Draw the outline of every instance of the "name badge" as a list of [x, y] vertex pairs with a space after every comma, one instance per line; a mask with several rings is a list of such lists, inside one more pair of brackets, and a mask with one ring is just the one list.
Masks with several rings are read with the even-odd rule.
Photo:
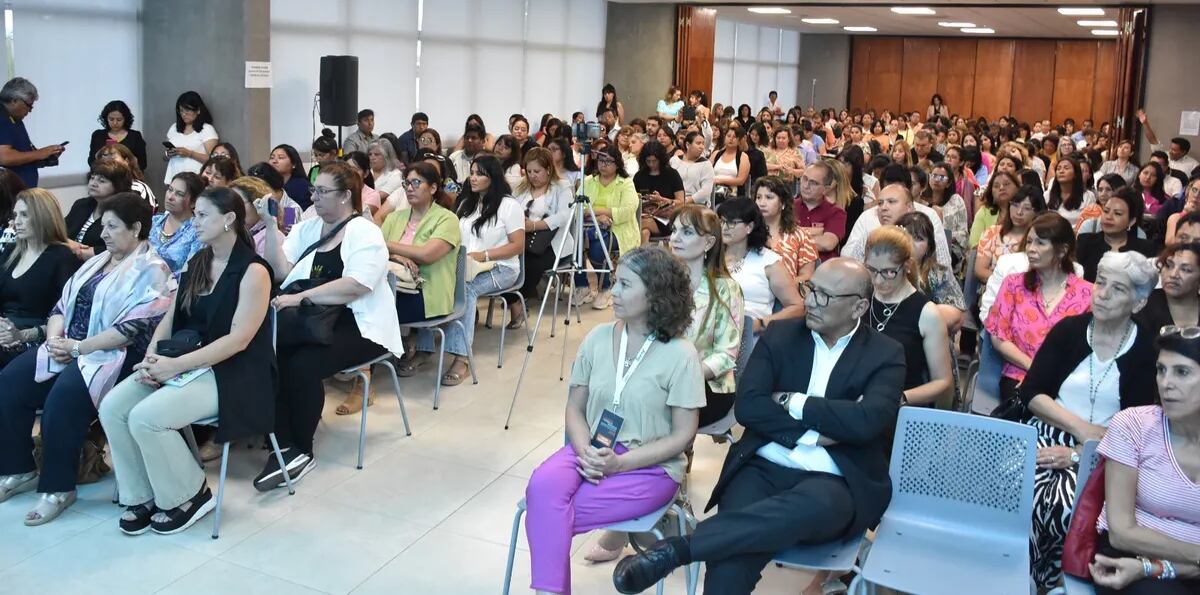
[[596, 448], [606, 448], [613, 449], [617, 442], [617, 436], [623, 424], [623, 418], [610, 410], [605, 409], [600, 419], [595, 432], [591, 440], [591, 445]]

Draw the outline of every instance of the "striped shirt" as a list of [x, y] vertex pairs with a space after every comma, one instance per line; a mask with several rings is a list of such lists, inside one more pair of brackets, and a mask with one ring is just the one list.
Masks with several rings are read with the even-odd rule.
[[[1105, 436], [1099, 446], [1099, 452], [1110, 460], [1138, 469], [1135, 507], [1135, 518], [1138, 525], [1187, 543], [1200, 544], [1200, 484], [1192, 482], [1181, 470], [1170, 447], [1168, 421], [1159, 405], [1128, 408], [1116, 414], [1110, 422]], [[1098, 521], [1098, 530], [1107, 531], [1107, 504]]]

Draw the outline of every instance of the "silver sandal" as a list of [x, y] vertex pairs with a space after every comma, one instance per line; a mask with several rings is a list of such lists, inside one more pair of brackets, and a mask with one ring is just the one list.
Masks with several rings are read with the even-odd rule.
[[36, 486], [39, 474], [36, 471], [25, 474], [19, 474], [6, 476], [0, 479], [0, 502], [3, 502], [20, 493], [31, 491]]
[[76, 501], [76, 492], [49, 493], [43, 494], [34, 508], [26, 516], [24, 524], [31, 527], [43, 525], [52, 521], [58, 517]]

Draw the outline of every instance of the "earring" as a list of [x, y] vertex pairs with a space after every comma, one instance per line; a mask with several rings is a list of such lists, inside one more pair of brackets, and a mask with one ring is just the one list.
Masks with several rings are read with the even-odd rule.
[[223, 227], [223, 228], [225, 232], [229, 232], [231, 228], [229, 224], [230, 223], [225, 223]]

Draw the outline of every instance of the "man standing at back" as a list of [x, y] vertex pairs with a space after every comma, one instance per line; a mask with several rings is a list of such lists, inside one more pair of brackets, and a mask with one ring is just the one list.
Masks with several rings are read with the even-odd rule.
[[411, 128], [397, 139], [400, 155], [397, 157], [405, 163], [408, 163], [415, 159], [419, 149], [417, 140], [421, 134], [428, 128], [429, 124], [428, 116], [422, 112], [418, 112], [413, 114], [411, 121]]
[[639, 593], [676, 568], [699, 560], [708, 564], [703, 592], [724, 595], [750, 594], [775, 553], [794, 545], [827, 543], [860, 535], [880, 520], [892, 496], [885, 442], [893, 430], [901, 399], [905, 369], [903, 347], [858, 321], [870, 306], [872, 283], [865, 266], [852, 260], [839, 258], [823, 263], [805, 285], [806, 319], [774, 322], [760, 338], [738, 383], [734, 412], [746, 431], [731, 447], [708, 507], [718, 506], [718, 513], [700, 523], [692, 535], [661, 540], [644, 553], [624, 558], [614, 570], [614, 585], [620, 593]]

